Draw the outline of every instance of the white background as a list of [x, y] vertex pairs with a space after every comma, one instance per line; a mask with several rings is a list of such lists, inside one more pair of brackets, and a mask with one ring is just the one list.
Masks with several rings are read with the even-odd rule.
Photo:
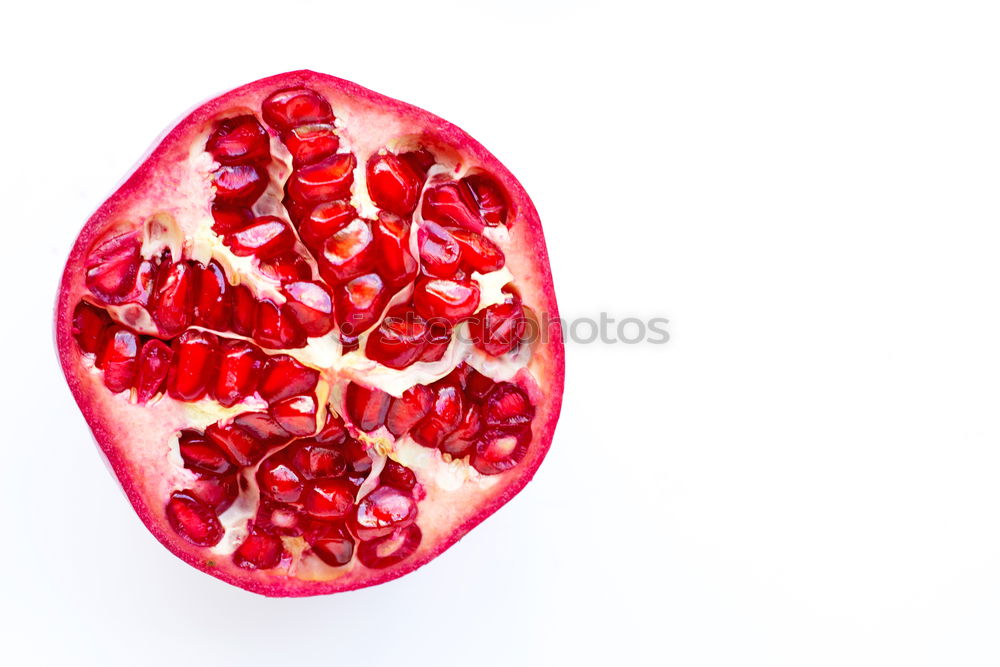
[[[12, 5], [5, 8], [0, 47], [3, 77], [0, 244], [3, 438], [0, 447], [0, 648], [5, 664], [474, 665], [566, 664], [769, 665], [996, 665], [1000, 660], [1000, 309], [1000, 22], [991, 2], [651, 2], [343, 3], [323, 2]], [[544, 221], [561, 308], [566, 317], [668, 317], [672, 339], [668, 345], [568, 345], [565, 408], [550, 456], [526, 491], [450, 551], [418, 572], [385, 586], [331, 597], [269, 601], [223, 584], [171, 557], [143, 528], [106, 471], [61, 376], [51, 339], [51, 311], [62, 264], [80, 226], [163, 128], [200, 100], [261, 76], [304, 67], [335, 74], [428, 109], [461, 125], [498, 155], [531, 193]]]

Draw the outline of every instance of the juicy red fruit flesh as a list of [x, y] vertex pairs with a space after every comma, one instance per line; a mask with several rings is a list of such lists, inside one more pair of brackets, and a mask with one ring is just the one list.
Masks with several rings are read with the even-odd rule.
[[[526, 346], [528, 316], [553, 308], [545, 258], [531, 204], [506, 170], [460, 130], [413, 109], [321, 74], [292, 73], [226, 95], [184, 120], [136, 176], [93, 218], [66, 268], [58, 318], [60, 353], [75, 395], [144, 521], [164, 544], [197, 567], [245, 588], [272, 595], [305, 595], [372, 585], [419, 567], [496, 509], [528, 480], [547, 449], [561, 390], [561, 348], [557, 342]], [[496, 270], [515, 267], [498, 301]], [[452, 500], [455, 480], [460, 480], [462, 502]]]

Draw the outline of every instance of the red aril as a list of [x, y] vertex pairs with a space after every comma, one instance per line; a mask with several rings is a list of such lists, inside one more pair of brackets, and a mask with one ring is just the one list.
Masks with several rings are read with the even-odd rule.
[[282, 133], [281, 138], [291, 154], [293, 159], [293, 165], [297, 167], [317, 162], [336, 153], [339, 147], [339, 141], [334, 126], [329, 124], [314, 124], [310, 125], [300, 125]]
[[275, 216], [265, 216], [254, 219], [249, 225], [227, 235], [224, 240], [234, 254], [238, 256], [256, 256], [262, 258], [273, 257], [291, 249], [294, 244], [295, 239], [289, 223]]
[[234, 555], [234, 563], [239, 567], [252, 570], [269, 569], [276, 567], [280, 562], [283, 551], [283, 545], [281, 540], [278, 536], [259, 530], [253, 530], [237, 549]]
[[162, 392], [169, 372], [170, 364], [173, 358], [173, 350], [163, 341], [156, 339], [149, 339], [144, 343], [139, 356], [136, 383], [136, 399], [138, 403], [146, 403]]
[[385, 211], [401, 216], [408, 216], [415, 211], [424, 177], [405, 160], [391, 153], [375, 154], [368, 160], [366, 178], [368, 192], [374, 204]]
[[[316, 595], [370, 586], [401, 576], [433, 559], [514, 496], [535, 473], [551, 442], [562, 395], [563, 352], [545, 245], [536, 212], [520, 184], [487, 150], [458, 128], [430, 114], [333, 77], [302, 70], [265, 79], [224, 94], [184, 118], [86, 224], [68, 260], [60, 289], [56, 326], [61, 363], [74, 396], [141, 520], [168, 549], [195, 567], [234, 585], [274, 597]], [[527, 317], [551, 324], [541, 339], [528, 341]], [[101, 550], [100, 531], [96, 532], [91, 549]]]
[[289, 197], [298, 202], [307, 203], [316, 203], [349, 197], [353, 183], [353, 176], [356, 160], [352, 153], [333, 155], [319, 162], [302, 167], [293, 172], [286, 186]]
[[206, 142], [206, 150], [219, 162], [225, 164], [242, 164], [267, 161], [270, 157], [270, 141], [267, 133], [252, 114], [220, 120], [215, 129]]

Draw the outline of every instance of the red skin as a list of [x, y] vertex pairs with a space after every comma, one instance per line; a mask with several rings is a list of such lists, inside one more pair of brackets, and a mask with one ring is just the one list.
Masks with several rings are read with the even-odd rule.
[[[486, 149], [456, 126], [423, 110], [379, 94], [339, 78], [304, 70], [274, 76], [245, 85], [204, 103], [170, 130], [124, 183], [88, 220], [71, 251], [62, 279], [56, 310], [55, 331], [59, 356], [69, 386], [100, 447], [135, 510], [150, 532], [170, 551], [193, 566], [224, 581], [259, 594], [278, 597], [326, 594], [380, 584], [411, 572], [439, 555], [517, 494], [534, 475], [549, 448], [560, 410], [564, 378], [564, 353], [558, 322], [558, 313], [541, 225], [532, 202], [512, 174]], [[491, 173], [509, 194], [511, 242], [504, 248], [513, 275], [533, 277], [517, 283], [526, 304], [551, 318], [550, 339], [535, 345], [529, 375], [523, 371], [513, 380], [525, 389], [536, 405], [532, 443], [522, 463], [499, 476], [499, 483], [475, 496], [474, 509], [453, 525], [432, 525], [414, 556], [383, 570], [369, 570], [355, 561], [327, 580], [305, 581], [274, 571], [240, 570], [229, 558], [183, 541], [170, 527], [163, 512], [168, 496], [158, 491], [159, 479], [148, 480], [139, 470], [140, 463], [160, 463], [153, 455], [159, 438], [186, 425], [181, 410], [165, 401], [151, 409], [128, 405], [105, 389], [98, 376], [84, 367], [82, 355], [71, 334], [74, 307], [86, 291], [84, 281], [86, 254], [93, 243], [112, 223], [135, 212], [147, 198], [156, 197], [157, 183], [163, 183], [163, 165], [180, 159], [220, 115], [236, 107], [260, 109], [260, 103], [273, 91], [304, 84], [328, 96], [335, 110], [371, 105], [403, 119], [411, 129], [421, 129], [431, 141], [457, 147], [466, 159]], [[144, 429], [153, 433], [148, 442], [136, 443]]]

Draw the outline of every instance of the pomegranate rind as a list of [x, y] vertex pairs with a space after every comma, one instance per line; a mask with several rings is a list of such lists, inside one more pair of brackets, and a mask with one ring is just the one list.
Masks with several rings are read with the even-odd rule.
[[[106, 460], [136, 512], [149, 531], [172, 553], [201, 571], [256, 594], [279, 597], [327, 594], [380, 584], [405, 575], [437, 557], [520, 492], [533, 477], [550, 447], [561, 406], [564, 380], [564, 352], [547, 251], [537, 211], [521, 184], [492, 154], [460, 128], [424, 110], [329, 75], [303, 70], [265, 78], [232, 90], [201, 105], [169, 130], [126, 180], [87, 221], [71, 250], [60, 285], [55, 314], [55, 334], [59, 357], [68, 385]], [[503, 187], [509, 198], [510, 241], [503, 248], [524, 303], [550, 319], [546, 339], [535, 343], [529, 365], [514, 380], [536, 404], [530, 448], [519, 466], [499, 475], [494, 485], [462, 494], [431, 488], [419, 505], [423, 540], [414, 556], [383, 570], [368, 569], [354, 561], [350, 566], [291, 576], [279, 570], [247, 570], [237, 567], [230, 556], [215, 554], [185, 541], [171, 530], [164, 510], [171, 491], [190, 483], [190, 472], [169, 463], [167, 435], [192, 425], [189, 407], [169, 398], [142, 407], [108, 391], [72, 337], [73, 308], [88, 292], [84, 283], [87, 254], [94, 242], [116, 227], [135, 227], [155, 212], [167, 212], [179, 220], [208, 203], [210, 195], [194, 192], [188, 201], [175, 195], [191, 186], [187, 161], [194, 146], [203, 141], [214, 121], [250, 109], [258, 113], [263, 100], [275, 90], [306, 85], [327, 96], [343, 125], [361, 124], [374, 145], [358, 149], [372, 151], [383, 139], [416, 135], [438, 144], [454, 147], [465, 162], [490, 172]]]

